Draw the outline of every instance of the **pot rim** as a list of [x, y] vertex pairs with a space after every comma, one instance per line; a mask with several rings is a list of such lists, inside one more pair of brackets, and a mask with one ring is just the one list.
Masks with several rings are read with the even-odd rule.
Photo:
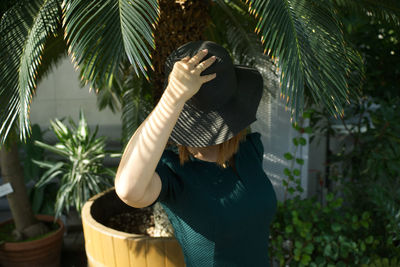
[[[3, 250], [12, 250], [16, 251], [21, 250], [25, 250], [26, 247], [37, 246], [42, 246], [46, 244], [51, 242], [50, 240], [54, 239], [58, 239], [59, 236], [63, 236], [65, 228], [63, 222], [58, 218], [55, 222], [60, 226], [56, 231], [42, 238], [30, 241], [14, 242], [6, 242], [1, 245], [0, 244], [0, 249]], [[54, 222], [55, 217], [50, 215], [40, 214], [36, 214], [35, 216], [39, 221], [48, 222]], [[11, 222], [14, 220], [11, 218], [4, 221], [0, 222], [0, 226]]]
[[106, 226], [100, 223], [93, 218], [91, 214], [91, 208], [94, 202], [95, 201], [105, 195], [112, 192], [110, 191], [115, 191], [115, 187], [106, 190], [94, 196], [87, 201], [83, 206], [81, 214], [84, 231], [85, 229], [85, 224], [89, 224], [93, 228], [102, 233], [106, 233], [116, 238], [125, 239], [150, 239], [175, 240], [175, 237], [153, 237], [142, 234], [134, 234], [116, 230], [112, 228]]

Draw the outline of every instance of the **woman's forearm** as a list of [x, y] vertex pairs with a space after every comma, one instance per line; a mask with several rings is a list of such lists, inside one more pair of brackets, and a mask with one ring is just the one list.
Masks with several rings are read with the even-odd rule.
[[120, 198], [127, 202], [134, 203], [140, 201], [144, 196], [154, 174], [155, 170], [174, 126], [184, 106], [184, 101], [178, 99], [173, 96], [167, 88], [161, 98], [157, 105], [151, 113], [136, 131], [129, 141], [125, 149], [120, 162], [116, 176], [115, 183], [116, 191]]
[[215, 60], [214, 56], [207, 59], [200, 63], [207, 53], [207, 50], [202, 50], [192, 57], [186, 57], [174, 64], [173, 69], [169, 75], [169, 80], [168, 85], [156, 107], [141, 125], [130, 140], [124, 152], [116, 175], [115, 184], [115, 188], [118, 195], [123, 201], [133, 206], [140, 206], [151, 203], [158, 195], [161, 189], [161, 182], [159, 176], [155, 174], [155, 169], [160, 159], [167, 142], [186, 101], [198, 92], [202, 84], [215, 78], [217, 74], [200, 75], [202, 71], [212, 65]]

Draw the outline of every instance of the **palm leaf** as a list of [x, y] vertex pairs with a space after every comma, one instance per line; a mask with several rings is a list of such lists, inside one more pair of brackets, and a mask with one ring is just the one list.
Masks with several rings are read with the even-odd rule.
[[[40, 179], [34, 186], [39, 188], [47, 184], [52, 180], [58, 176], [63, 174], [63, 172], [62, 168], [64, 167], [64, 163], [63, 162], [59, 162], [54, 165], [42, 175]], [[42, 162], [34, 160], [32, 161], [40, 166]]]
[[73, 189], [75, 185], [74, 183], [63, 183], [57, 193], [55, 207], [55, 217], [58, 218], [61, 216], [64, 209], [68, 212], [71, 205], [71, 202], [73, 202], [73, 200], [71, 196], [70, 196]]
[[24, 1], [14, 6], [3, 15], [0, 26], [0, 63], [2, 70], [0, 78], [0, 94], [1, 104], [0, 127], [0, 142], [4, 142], [13, 125], [15, 125], [17, 118], [20, 130], [20, 136], [23, 140], [30, 134], [29, 115], [29, 111], [33, 93], [36, 87], [36, 78], [39, 65], [40, 65], [45, 43], [48, 37], [56, 31], [60, 15], [60, 0], [33, 0], [31, 1]]
[[219, 31], [224, 33], [228, 45], [234, 55], [234, 59], [238, 60], [242, 64], [249, 64], [261, 55], [263, 51], [258, 37], [252, 32], [256, 25], [256, 20], [247, 14], [245, 4], [240, 1], [232, 1], [226, 2], [222, 0], [217, 0], [215, 6], [211, 12], [213, 22], [218, 22]]
[[49, 169], [53, 167], [54, 166], [54, 162], [48, 161], [40, 161], [32, 159], [31, 161], [35, 164], [41, 168], [44, 168]]
[[332, 115], [343, 114], [342, 106], [345, 101], [349, 102], [347, 78], [351, 68], [356, 68], [357, 64], [361, 59], [353, 53], [349, 53], [341, 31], [339, 22], [334, 12], [330, 1], [298, 0], [291, 1], [287, 0], [249, 0], [249, 13], [255, 15], [258, 20], [256, 31], [261, 37], [265, 51], [275, 59], [281, 70], [281, 77], [282, 95], [290, 107], [295, 118], [302, 113], [303, 105], [304, 85], [309, 89], [314, 101], [325, 105]]
[[100, 111], [108, 107], [114, 113], [121, 110], [120, 101], [121, 103], [120, 98], [121, 92], [118, 91], [118, 87], [115, 86], [111, 87], [107, 87], [103, 88], [97, 92], [96, 96], [97, 98], [97, 107], [98, 107]]
[[[71, 131], [63, 122], [56, 118], [56, 119], [50, 121], [51, 128], [53, 129], [58, 139], [64, 139], [71, 138], [72, 135]], [[76, 129], [76, 126], [75, 127]]]
[[153, 31], [159, 15], [158, 4], [156, 0], [143, 1], [115, 0], [94, 1], [88, 0], [64, 0], [63, 7], [64, 18], [63, 23], [65, 27], [68, 50], [75, 64], [81, 68], [81, 75], [84, 80], [91, 83], [91, 87], [97, 88], [111, 87], [113, 79], [116, 75], [120, 62], [127, 58], [133, 66], [136, 74], [142, 73], [147, 77], [147, 66], [152, 67], [150, 59], [150, 49], [155, 49]]
[[247, 11], [247, 7], [241, 0], [233, 0], [228, 2], [221, 0], [215, 0], [216, 4], [212, 5], [210, 14], [212, 19], [212, 21], [206, 30], [206, 35], [208, 39], [224, 45], [231, 53], [235, 64], [239, 64], [246, 65], [258, 68], [261, 72], [266, 82], [263, 89], [268, 91], [274, 86], [271, 86], [271, 81], [276, 79], [271, 77], [275, 75], [270, 57], [263, 53], [264, 48], [257, 34], [253, 32], [257, 22], [253, 17], [248, 15]]
[[114, 113], [117, 109], [121, 111], [122, 131], [122, 143], [126, 144], [141, 122], [145, 119], [152, 109], [152, 98], [149, 87], [149, 83], [145, 80], [143, 75], [137, 76], [134, 72], [133, 66], [128, 62], [121, 62], [118, 73], [113, 82], [113, 86], [110, 88], [105, 88], [99, 91], [97, 95], [97, 102], [99, 109], [103, 109], [109, 107]]
[[37, 78], [36, 82], [40, 85], [41, 80], [51, 74], [55, 67], [58, 66], [67, 55], [67, 50], [66, 43], [63, 37], [63, 30], [61, 26], [61, 22], [60, 22], [54, 34], [55, 35], [50, 35], [47, 39], [45, 44], [41, 63], [38, 69]]
[[36, 145], [41, 148], [46, 149], [56, 154], [63, 156], [68, 156], [68, 151], [65, 150], [64, 147], [60, 148], [60, 145], [62, 144], [53, 145], [49, 145], [40, 141], [37, 140], [33, 143]]

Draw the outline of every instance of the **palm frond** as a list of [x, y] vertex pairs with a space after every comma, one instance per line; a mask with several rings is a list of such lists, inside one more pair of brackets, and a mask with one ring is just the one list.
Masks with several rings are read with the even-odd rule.
[[266, 53], [276, 60], [281, 70], [281, 95], [290, 107], [295, 119], [302, 113], [304, 102], [304, 85], [308, 87], [315, 102], [324, 104], [333, 115], [343, 115], [343, 105], [345, 101], [349, 102], [348, 94], [349, 94], [347, 79], [350, 68], [357, 68], [355, 62], [359, 62], [360, 58], [348, 52], [338, 20], [334, 12], [330, 1], [300, 0], [267, 0], [249, 0], [249, 13], [254, 15], [258, 20], [256, 31], [261, 37]]
[[140, 72], [147, 77], [147, 66], [152, 67], [150, 59], [150, 51], [155, 48], [154, 41], [153, 30], [158, 19], [159, 15], [159, 8], [156, 0], [143, 1], [114, 0], [102, 1], [80, 0], [65, 0], [63, 3], [63, 23], [66, 33], [65, 37], [68, 45], [68, 51], [76, 66], [80, 68], [82, 79], [89, 83], [96, 89], [100, 89], [112, 86], [113, 79], [116, 75], [120, 62], [127, 58], [133, 66], [137, 76]]
[[[232, 1], [226, 2], [222, 0], [216, 0], [216, 5], [212, 6], [211, 13], [212, 20], [215, 26], [213, 30], [218, 31], [214, 36], [218, 35], [221, 39], [216, 41], [220, 43], [226, 43], [235, 61], [239, 64], [254, 65], [256, 60], [263, 56], [263, 50], [262, 45], [257, 35], [253, 31], [256, 25], [256, 20], [247, 14], [245, 4], [240, 1]], [[266, 55], [265, 58], [269, 58]]]
[[120, 97], [121, 93], [118, 90], [119, 87], [115, 86], [111, 86], [113, 87], [107, 87], [103, 88], [97, 92], [96, 91], [97, 103], [97, 107], [101, 110], [105, 109], [106, 108], [110, 108], [112, 112], [120, 111], [121, 109]]
[[122, 130], [122, 137], [121, 135], [122, 144], [127, 144], [130, 138], [137, 128], [150, 112], [152, 108], [152, 96], [150, 90], [150, 84], [145, 79], [143, 75], [137, 76], [136, 75], [132, 66], [127, 60], [120, 63], [118, 71], [116, 76], [113, 81], [112, 87], [103, 88], [96, 93], [97, 99], [97, 105], [99, 109], [109, 108], [114, 112], [117, 110], [121, 112]]
[[2, 69], [0, 80], [0, 97], [1, 101], [0, 130], [0, 142], [4, 143], [11, 129], [17, 122], [17, 117], [20, 130], [20, 138], [24, 139], [30, 134], [29, 113], [32, 96], [35, 90], [38, 68], [41, 63], [44, 45], [48, 37], [56, 31], [60, 16], [60, 0], [33, 0], [31, 1], [24, 1], [14, 6], [3, 15], [0, 26], [0, 65]]
[[273, 94], [273, 88], [277, 88], [275, 82], [277, 79], [275, 68], [270, 57], [263, 52], [264, 48], [258, 36], [254, 31], [254, 29], [257, 23], [256, 19], [251, 16], [247, 13], [247, 6], [240, 0], [225, 1], [221, 0], [216, 0], [214, 5], [211, 6], [210, 14], [212, 21], [205, 31], [208, 40], [212, 40], [226, 47], [231, 54], [235, 64], [240, 64], [255, 67], [260, 71], [264, 78], [264, 90], [268, 91]]
[[67, 55], [67, 50], [66, 43], [63, 37], [63, 30], [61, 27], [61, 22], [60, 22], [54, 34], [49, 36], [44, 45], [44, 49], [41, 63], [38, 69], [37, 80], [37, 84], [40, 84], [41, 80], [45, 78], [50, 75], [56, 66], [58, 66]]

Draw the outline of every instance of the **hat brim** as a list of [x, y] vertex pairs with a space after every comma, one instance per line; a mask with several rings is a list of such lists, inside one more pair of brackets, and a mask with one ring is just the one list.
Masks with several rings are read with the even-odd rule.
[[256, 120], [256, 113], [262, 96], [263, 86], [263, 80], [261, 75], [256, 69], [245, 66], [237, 65], [234, 66], [237, 82], [237, 93], [222, 105], [214, 110], [205, 112], [187, 103], [185, 105], [171, 134], [172, 141], [178, 144], [191, 147], [204, 147], [222, 143], [232, 138]]

